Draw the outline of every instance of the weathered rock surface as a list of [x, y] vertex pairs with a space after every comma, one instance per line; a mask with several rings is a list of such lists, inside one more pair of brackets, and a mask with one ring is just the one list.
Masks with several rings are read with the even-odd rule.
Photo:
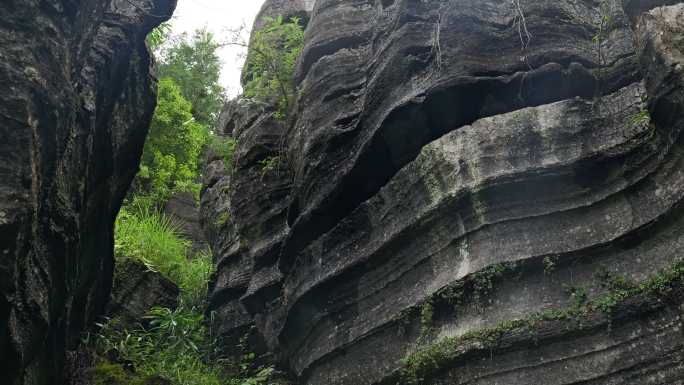
[[115, 270], [111, 296], [106, 313], [109, 318], [117, 317], [125, 323], [131, 324], [142, 322], [145, 315], [154, 307], [160, 307], [174, 309], [178, 306], [180, 291], [177, 285], [158, 272], [152, 271], [143, 263], [134, 259], [119, 259], [117, 263]]
[[207, 246], [199, 220], [199, 210], [198, 203], [192, 193], [175, 193], [169, 198], [164, 208], [164, 213], [166, 217], [179, 226], [179, 230], [184, 237], [192, 242], [192, 253], [199, 253], [206, 250]]
[[[210, 283], [210, 300], [209, 311], [216, 311], [220, 320], [219, 330], [229, 346], [237, 342], [245, 335], [249, 335], [255, 351], [263, 353], [267, 351], [263, 337], [255, 328], [255, 320], [244, 306], [257, 306], [263, 311], [270, 301], [278, 299], [279, 287], [283, 277], [277, 267], [278, 257], [282, 242], [287, 233], [286, 214], [292, 177], [281, 156], [285, 131], [282, 123], [273, 118], [273, 112], [265, 111], [258, 105], [242, 99], [228, 103], [223, 117], [222, 134], [233, 136], [237, 141], [233, 165], [226, 165], [221, 158], [210, 158], [205, 177], [201, 206], [201, 219], [212, 247], [217, 269]], [[240, 301], [243, 296], [255, 297], [254, 301], [244, 304]]]
[[113, 267], [113, 223], [123, 198], [136, 170], [155, 103], [154, 81], [150, 73], [151, 62], [144, 40], [149, 31], [171, 15], [175, 0], [109, 0], [87, 1], [71, 0], [33, 1], [9, 0], [0, 4], [0, 82], [3, 86], [0, 105], [0, 369], [6, 384], [58, 384], [63, 372], [65, 350], [78, 342], [85, 327], [103, 312], [109, 296]]
[[[272, 125], [269, 113], [234, 104], [227, 109], [223, 127], [239, 141], [236, 163], [230, 176], [214, 165], [203, 200], [204, 223], [211, 223], [221, 208], [231, 212], [225, 227], [209, 226], [218, 269], [211, 293], [211, 305], [228, 330], [256, 326], [258, 336], [303, 385], [398, 384], [684, 384], [684, 344], [682, 302], [684, 235], [684, 176], [681, 133], [684, 128], [684, 4], [676, 1], [505, 1], [317, 0], [308, 25], [305, 48], [298, 67], [299, 96], [287, 127]], [[274, 155], [285, 159], [283, 178], [257, 183], [260, 161]], [[286, 132], [284, 146], [274, 147]]]
[[270, 0], [265, 2], [256, 18], [253, 26], [253, 30], [257, 30], [262, 28], [266, 25], [264, 19], [269, 17], [273, 18], [281, 16], [285, 19], [293, 17], [298, 17], [307, 20], [314, 7], [315, 0]]

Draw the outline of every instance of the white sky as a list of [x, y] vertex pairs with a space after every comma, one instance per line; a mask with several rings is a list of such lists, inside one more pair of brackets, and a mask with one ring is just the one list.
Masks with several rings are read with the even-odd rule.
[[[206, 27], [216, 35], [219, 41], [230, 39], [230, 30], [245, 25], [250, 28], [265, 0], [179, 0], [178, 5], [172, 20], [173, 33], [178, 34], [185, 32], [191, 33], [196, 29]], [[226, 89], [229, 96], [236, 96], [240, 91], [240, 73], [244, 60], [244, 49], [234, 46], [230, 46], [220, 49], [220, 57], [223, 65], [221, 83]]]

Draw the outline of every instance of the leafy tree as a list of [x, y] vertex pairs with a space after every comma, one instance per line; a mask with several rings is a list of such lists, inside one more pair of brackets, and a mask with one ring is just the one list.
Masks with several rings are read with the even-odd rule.
[[304, 36], [304, 31], [299, 18], [293, 18], [285, 22], [281, 16], [277, 18], [265, 18], [266, 24], [262, 29], [255, 31], [249, 44], [249, 50], [243, 80], [245, 84], [244, 89], [244, 96], [268, 103], [276, 100], [278, 106], [277, 117], [284, 119], [295, 94], [294, 79], [294, 73], [297, 60], [303, 48]]
[[137, 177], [138, 193], [148, 197], [152, 205], [161, 205], [173, 191], [186, 191], [199, 192], [199, 187], [196, 182], [201, 152], [208, 138], [208, 134], [206, 128], [195, 121], [191, 112], [193, 106], [182, 96], [179, 88], [171, 78], [163, 78], [159, 81], [158, 90], [158, 102], [145, 146], [140, 171]]
[[166, 77], [172, 78], [178, 86], [182, 94], [192, 105], [192, 113], [198, 123], [210, 127], [214, 125], [224, 101], [223, 88], [219, 83], [221, 64], [216, 50], [221, 46], [215, 39], [214, 35], [205, 29], [199, 29], [190, 37], [184, 34], [167, 48], [163, 52], [161, 62], [158, 67], [159, 78]]

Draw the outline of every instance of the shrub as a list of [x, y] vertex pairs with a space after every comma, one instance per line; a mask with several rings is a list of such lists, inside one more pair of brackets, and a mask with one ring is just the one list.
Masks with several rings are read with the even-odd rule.
[[265, 18], [266, 24], [262, 29], [255, 31], [250, 41], [244, 79], [245, 83], [243, 96], [267, 103], [276, 100], [278, 109], [275, 116], [280, 119], [284, 119], [295, 94], [294, 79], [294, 73], [297, 60], [303, 49], [304, 37], [304, 30], [298, 18], [293, 18], [285, 22], [281, 16], [277, 18]]
[[189, 260], [183, 267], [181, 276], [178, 284], [181, 289], [181, 300], [187, 306], [201, 308], [204, 304], [206, 300], [208, 282], [213, 270], [212, 255], [208, 252], [204, 252], [196, 255]]
[[230, 137], [212, 136], [209, 142], [209, 146], [212, 151], [223, 160], [225, 166], [228, 171], [232, 168], [234, 152], [235, 152], [236, 142], [233, 138]]

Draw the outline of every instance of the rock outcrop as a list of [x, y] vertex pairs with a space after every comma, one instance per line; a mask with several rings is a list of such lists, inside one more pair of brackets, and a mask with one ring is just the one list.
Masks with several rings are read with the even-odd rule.
[[169, 18], [175, 6], [175, 0], [103, 0], [91, 1], [69, 0], [34, 1], [8, 0], [0, 4], [0, 84], [4, 85], [0, 99], [0, 370], [6, 384], [60, 384], [63, 372], [65, 351], [80, 341], [82, 330], [103, 312], [109, 297], [113, 268], [113, 223], [125, 194], [136, 171], [150, 120], [155, 106], [155, 84], [150, 72], [151, 62], [144, 38], [156, 25]]
[[180, 231], [184, 238], [192, 241], [192, 253], [194, 254], [206, 251], [207, 246], [202, 229], [199, 222], [199, 209], [197, 201], [192, 192], [174, 193], [166, 203], [164, 209], [165, 216], [178, 226]]
[[[227, 335], [248, 332], [304, 385], [437, 384], [684, 384], [683, 286], [684, 282], [684, 176], [682, 150], [684, 122], [684, 3], [677, 1], [505, 1], [317, 0], [312, 11], [296, 76], [300, 92], [288, 123], [274, 121], [270, 112], [236, 101], [224, 116], [222, 129], [236, 138], [238, 147], [232, 172], [212, 162], [203, 199], [203, 216], [218, 265], [209, 300]], [[261, 173], [265, 159], [279, 158], [278, 174]], [[218, 225], [214, 220], [224, 211], [231, 214]]]
[[270, 0], [265, 2], [258, 15], [257, 16], [253, 25], [253, 30], [257, 30], [263, 28], [265, 25], [265, 18], [273, 18], [281, 16], [286, 19], [293, 17], [297, 17], [308, 20], [309, 16], [313, 9], [315, 0]]
[[277, 266], [279, 252], [287, 232], [286, 217], [292, 177], [281, 155], [285, 132], [283, 123], [274, 118], [274, 111], [266, 111], [259, 105], [246, 101], [233, 101], [226, 108], [228, 115], [224, 114], [223, 133], [232, 135], [237, 141], [233, 164], [227, 165], [218, 157], [210, 158], [205, 178], [201, 204], [201, 220], [212, 248], [217, 270], [210, 282], [209, 289], [211, 296], [208, 310], [217, 312], [220, 332], [227, 346], [235, 346], [245, 335], [249, 336], [253, 350], [262, 354], [267, 352], [263, 335], [255, 329], [255, 320], [246, 309], [250, 305], [263, 308], [265, 299], [260, 299], [244, 304], [239, 300], [246, 295], [276, 299], [283, 278]]
[[110, 318], [117, 318], [126, 324], [132, 325], [138, 323], [144, 323], [144, 318], [152, 308], [157, 307], [176, 309], [179, 302], [180, 290], [178, 286], [160, 273], [149, 269], [143, 262], [135, 259], [126, 259], [120, 258], [117, 262], [114, 275], [111, 298], [107, 306], [106, 315]]

